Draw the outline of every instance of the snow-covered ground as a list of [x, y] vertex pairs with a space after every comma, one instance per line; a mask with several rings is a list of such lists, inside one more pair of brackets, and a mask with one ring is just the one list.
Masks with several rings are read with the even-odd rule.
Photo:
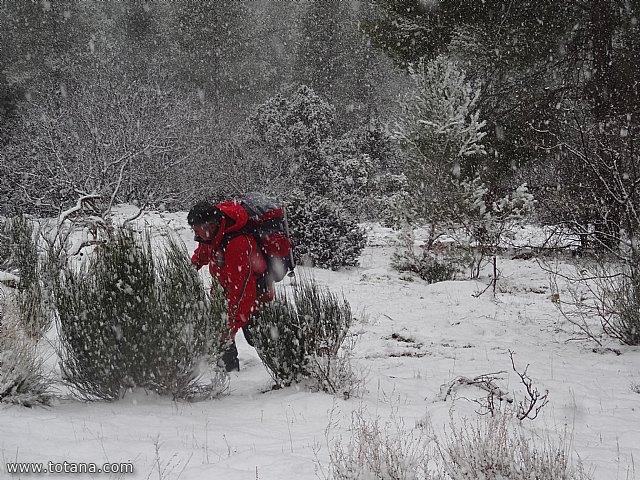
[[[525, 369], [540, 392], [549, 391], [549, 402], [535, 421], [523, 420], [522, 426], [534, 436], [567, 439], [572, 454], [580, 458], [595, 480], [635, 479], [634, 461], [640, 458], [640, 395], [633, 390], [640, 382], [640, 348], [615, 345], [620, 353], [594, 353], [592, 343], [582, 339], [560, 315], [551, 300], [548, 276], [534, 260], [513, 260], [506, 256], [499, 259], [500, 276], [496, 297], [489, 291], [476, 298], [490, 280], [486, 276], [477, 281], [444, 282], [431, 285], [392, 270], [390, 261], [397, 232], [371, 225], [369, 245], [363, 253], [359, 267], [336, 272], [306, 269], [318, 282], [336, 292], [342, 292], [361, 319], [352, 329], [356, 339], [354, 363], [367, 381], [363, 396], [346, 399], [297, 387], [271, 390], [273, 382], [253, 349], [238, 335], [241, 371], [232, 373], [229, 394], [218, 399], [187, 404], [135, 391], [116, 403], [86, 403], [63, 397], [49, 408], [0, 407], [0, 478], [39, 478], [35, 475], [9, 476], [5, 469], [6, 462], [50, 462], [133, 463], [136, 473], [119, 475], [42, 475], [62, 479], [93, 478], [211, 480], [269, 479], [286, 480], [324, 478], [328, 470], [329, 445], [338, 435], [348, 440], [352, 411], [385, 422], [392, 415], [408, 429], [429, 421], [438, 435], [465, 416], [475, 422], [479, 405], [472, 399], [481, 399], [487, 394], [476, 387], [462, 386], [444, 400], [441, 391], [457, 378], [500, 373], [499, 386], [517, 399], [524, 397], [524, 387], [511, 367], [510, 350], [520, 372]], [[182, 214], [147, 214], [141, 221], [165, 223], [179, 232], [191, 249], [194, 245]]]

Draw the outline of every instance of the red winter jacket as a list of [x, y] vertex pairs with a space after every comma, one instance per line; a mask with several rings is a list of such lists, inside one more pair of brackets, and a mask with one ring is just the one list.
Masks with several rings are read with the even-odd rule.
[[[192, 261], [198, 269], [208, 264], [212, 277], [217, 278], [224, 290], [228, 304], [229, 318], [229, 324], [233, 335], [249, 321], [249, 316], [258, 310], [258, 300], [257, 281], [267, 270], [266, 261], [255, 240], [252, 235], [239, 234], [226, 241], [225, 237], [239, 231], [246, 225], [249, 218], [246, 212], [237, 202], [225, 202], [216, 205], [228, 218], [223, 219], [221, 226], [211, 244], [200, 243], [192, 256]], [[269, 291], [267, 299], [261, 298], [260, 301], [273, 299], [273, 291]]]

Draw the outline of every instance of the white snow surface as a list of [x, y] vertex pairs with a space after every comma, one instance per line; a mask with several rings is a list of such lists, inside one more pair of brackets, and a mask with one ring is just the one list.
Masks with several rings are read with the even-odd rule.
[[[561, 316], [550, 299], [549, 278], [535, 260], [514, 260], [505, 255], [498, 260], [501, 273], [495, 298], [491, 291], [475, 297], [491, 281], [487, 275], [476, 281], [452, 281], [429, 285], [416, 277], [412, 282], [389, 266], [397, 232], [375, 225], [367, 225], [369, 242], [357, 267], [336, 271], [298, 268], [299, 274], [310, 274], [322, 285], [344, 295], [361, 319], [352, 327], [356, 342], [353, 361], [366, 379], [366, 390], [361, 397], [343, 398], [312, 391], [303, 386], [272, 390], [273, 382], [253, 349], [238, 335], [241, 371], [231, 373], [229, 393], [218, 399], [190, 403], [136, 391], [115, 402], [82, 402], [61, 394], [51, 407], [28, 408], [0, 405], [0, 478], [40, 478], [36, 475], [11, 476], [5, 471], [6, 462], [133, 463], [135, 474], [48, 474], [41, 477], [63, 479], [93, 478], [209, 480], [273, 479], [286, 480], [325, 478], [328, 474], [330, 445], [339, 435], [348, 441], [351, 412], [363, 412], [373, 420], [387, 421], [392, 413], [409, 429], [428, 420], [438, 436], [466, 418], [476, 421], [478, 406], [472, 399], [482, 399], [487, 393], [469, 386], [454, 398], [442, 399], [439, 390], [460, 376], [469, 377], [503, 371], [501, 387], [521, 399], [525, 391], [510, 365], [509, 350], [513, 351], [517, 368], [526, 370], [540, 391], [549, 390], [549, 402], [535, 421], [523, 420], [523, 429], [540, 438], [567, 438], [573, 456], [580, 459], [595, 480], [632, 479], [635, 475], [634, 461], [640, 460], [640, 394], [635, 392], [640, 381], [640, 348], [614, 345], [618, 352], [593, 353], [594, 343], [581, 337]], [[169, 227], [180, 234], [191, 250], [195, 246], [183, 214], [148, 212], [138, 222]], [[535, 229], [522, 230], [525, 243], [535, 242]], [[120, 213], [124, 218], [133, 210], [121, 207]]]

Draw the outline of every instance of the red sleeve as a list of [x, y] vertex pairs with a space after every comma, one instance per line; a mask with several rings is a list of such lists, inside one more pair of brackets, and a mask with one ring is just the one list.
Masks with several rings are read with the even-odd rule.
[[198, 270], [209, 263], [211, 259], [211, 245], [202, 243], [199, 243], [192, 256], [191, 261], [198, 269]]
[[219, 277], [226, 294], [229, 310], [229, 325], [236, 330], [242, 327], [248, 322], [250, 314], [256, 309], [257, 290], [256, 281], [256, 276], [252, 274], [250, 258], [254, 255], [257, 245], [246, 236], [241, 235], [231, 240], [225, 250], [225, 266], [221, 268]]

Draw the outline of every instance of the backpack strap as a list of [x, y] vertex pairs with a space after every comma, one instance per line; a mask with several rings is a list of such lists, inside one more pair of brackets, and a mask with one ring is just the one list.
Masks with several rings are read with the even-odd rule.
[[237, 231], [230, 233], [224, 234], [220, 244], [219, 248], [225, 249], [230, 241], [239, 236], [245, 235], [255, 237], [255, 230], [248, 226], [246, 226], [241, 229]]

